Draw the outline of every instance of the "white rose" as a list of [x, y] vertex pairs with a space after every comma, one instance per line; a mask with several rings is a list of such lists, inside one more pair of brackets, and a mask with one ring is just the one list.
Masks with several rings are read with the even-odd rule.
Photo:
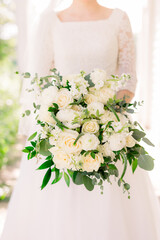
[[[71, 162], [70, 157], [68, 154], [61, 150], [54, 151], [54, 150], [53, 148], [54, 155], [53, 160], [56, 166], [56, 168], [60, 169], [64, 169], [65, 168], [69, 169], [70, 167]], [[52, 148], [51, 147], [50, 152], [52, 152]]]
[[105, 86], [104, 87], [96, 91], [95, 90], [95, 94], [97, 97], [98, 101], [104, 104], [106, 104], [109, 99], [114, 97], [115, 93], [113, 90]]
[[80, 139], [82, 143], [82, 149], [87, 151], [92, 150], [93, 150], [97, 149], [98, 145], [100, 142], [98, 138], [93, 134], [92, 134], [87, 133], [83, 135]]
[[71, 130], [64, 130], [66, 131], [62, 132], [59, 138], [59, 146], [67, 153], [80, 153], [82, 149], [82, 144], [80, 139], [77, 141], [75, 145], [74, 144], [75, 141], [78, 136], [78, 132]]
[[107, 157], [111, 157], [112, 159], [112, 161], [115, 157], [115, 156], [114, 152], [110, 149], [110, 146], [108, 142], [107, 142], [103, 145], [102, 152], [103, 150], [103, 155]]
[[48, 111], [48, 106], [44, 105], [41, 105], [39, 112], [39, 117], [38, 117], [40, 121], [50, 123], [48, 124], [55, 125], [56, 123], [56, 122], [51, 115], [51, 112]]
[[102, 103], [98, 102], [95, 102], [91, 103], [87, 106], [88, 110], [90, 113], [91, 114], [97, 115], [97, 109], [99, 113], [100, 114], [104, 114], [105, 110], [104, 109], [104, 105]]
[[99, 154], [95, 154], [95, 158], [94, 160], [90, 154], [86, 155], [88, 156], [83, 156], [82, 159], [82, 170], [84, 171], [91, 172], [95, 170], [96, 171], [98, 171], [99, 168], [104, 161], [102, 154], [98, 153]]
[[112, 151], [118, 151], [122, 149], [126, 146], [126, 136], [122, 133], [116, 133], [112, 135], [111, 135], [109, 139], [109, 146]]
[[130, 148], [134, 147], [136, 143], [136, 140], [130, 135], [129, 134], [126, 138], [126, 146]]
[[97, 97], [95, 95], [88, 93], [90, 94], [86, 94], [85, 97], [85, 102], [88, 104], [95, 102], [97, 102]]
[[98, 120], [92, 120], [85, 122], [82, 127], [82, 132], [85, 133], [97, 133], [99, 130], [99, 125], [97, 121]]
[[40, 103], [46, 105], [51, 106], [53, 102], [54, 103], [55, 103], [57, 98], [58, 91], [57, 87], [53, 86], [51, 86], [43, 90], [40, 98]]
[[71, 92], [67, 90], [69, 89], [64, 88], [66, 89], [63, 88], [59, 90], [56, 103], [57, 103], [60, 109], [67, 108], [65, 107], [70, 107], [69, 104], [73, 102], [73, 99], [70, 93]]

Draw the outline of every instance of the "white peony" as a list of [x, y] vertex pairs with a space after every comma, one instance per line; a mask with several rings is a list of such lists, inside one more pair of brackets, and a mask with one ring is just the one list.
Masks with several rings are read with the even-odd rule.
[[95, 92], [95, 96], [97, 97], [98, 101], [104, 104], [106, 104], [109, 99], [114, 97], [115, 93], [113, 90], [105, 86], [104, 87], [96, 91]]
[[43, 122], [46, 122], [54, 126], [56, 125], [56, 122], [51, 115], [51, 112], [48, 111], [48, 106], [44, 105], [41, 105], [39, 112], [39, 115], [38, 119]]
[[88, 104], [87, 109], [88, 107], [88, 112], [89, 110], [90, 114], [95, 114], [93, 115], [97, 116], [97, 112], [98, 110], [99, 114], [104, 114], [105, 113], [104, 106], [102, 103], [98, 102], [95, 102]]
[[95, 154], [95, 159], [89, 154], [86, 156], [83, 155], [82, 160], [82, 170], [84, 171], [91, 172], [95, 170], [96, 171], [98, 171], [99, 168], [104, 161], [102, 154], [98, 153], [99, 154]]
[[99, 130], [99, 125], [97, 121], [98, 120], [90, 120], [86, 122], [85, 122], [82, 127], [82, 132], [85, 133], [97, 133]]
[[[70, 168], [71, 161], [70, 156], [66, 153], [64, 151], [60, 150], [55, 151], [53, 147], [53, 153], [54, 155], [53, 160], [56, 166], [56, 168], [61, 169], [68, 168], [66, 169]], [[50, 152], [52, 152], [52, 148], [51, 147]]]
[[53, 86], [51, 86], [43, 90], [40, 98], [40, 104], [45, 104], [43, 105], [51, 106], [53, 102], [54, 103], [55, 103], [57, 98], [58, 91], [57, 87]]
[[122, 133], [116, 133], [112, 135], [111, 135], [109, 139], [109, 146], [112, 151], [118, 151], [122, 149], [126, 146], [126, 135]]
[[63, 149], [66, 153], [70, 154], [69, 153], [75, 154], [73, 153], [80, 153], [82, 149], [82, 144], [80, 139], [77, 141], [75, 145], [74, 144], [75, 141], [78, 136], [78, 132], [71, 130], [65, 130], [65, 131], [61, 133], [59, 139], [59, 143], [58, 143], [62, 150]]
[[97, 149], [97, 148], [100, 143], [99, 139], [93, 134], [87, 133], [85, 134], [80, 138], [82, 145], [82, 149], [86, 151], [93, 150]]
[[69, 104], [73, 102], [73, 99], [69, 90], [65, 88], [61, 88], [63, 89], [60, 89], [57, 96], [57, 100], [56, 102], [58, 105], [60, 109], [65, 109], [63, 108], [71, 107]]

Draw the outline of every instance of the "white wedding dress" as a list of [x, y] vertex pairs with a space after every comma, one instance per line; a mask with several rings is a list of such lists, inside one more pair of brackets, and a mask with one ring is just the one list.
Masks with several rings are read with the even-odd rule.
[[[106, 182], [104, 188], [104, 193], [102, 196], [98, 187], [92, 192], [87, 191], [83, 186], [77, 186], [73, 184], [68, 188], [63, 180], [54, 185], [49, 184], [45, 189], [41, 191], [40, 187], [45, 171], [34, 171], [37, 167], [35, 159], [28, 161], [24, 153], [22, 160], [20, 171], [20, 176], [15, 187], [10, 201], [7, 218], [1, 240], [90, 240], [160, 240], [160, 213], [159, 204], [147, 173], [141, 169], [137, 169], [136, 173], [133, 175], [129, 167], [125, 179], [131, 186], [131, 198], [129, 201], [126, 194], [117, 185], [114, 181], [112, 185]], [[110, 74], [116, 73], [120, 74], [125, 72], [131, 74], [131, 78], [126, 87], [134, 93], [136, 84], [135, 62], [133, 38], [130, 24], [127, 15], [122, 11], [118, 9], [114, 9], [110, 17], [107, 19], [95, 21], [73, 22], [61, 22], [53, 10], [46, 14], [41, 18], [38, 38], [33, 52], [38, 54], [36, 60], [32, 58], [31, 69], [34, 64], [34, 69], [42, 75], [45, 75], [51, 65], [56, 67], [62, 74], [77, 73], [81, 70], [89, 72], [95, 68], [105, 69]], [[30, 134], [33, 131], [34, 125], [31, 119], [27, 122], [22, 122], [21, 128], [21, 132]]]

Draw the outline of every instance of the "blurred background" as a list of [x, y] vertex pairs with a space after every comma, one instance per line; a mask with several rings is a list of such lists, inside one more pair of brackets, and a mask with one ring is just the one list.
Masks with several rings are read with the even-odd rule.
[[[19, 170], [21, 155], [21, 150], [23, 146], [23, 137], [17, 135], [18, 121], [20, 114], [20, 107], [19, 100], [22, 84], [21, 79], [14, 73], [18, 70], [25, 71], [25, 64], [24, 53], [31, 27], [34, 20], [48, 5], [51, 0], [0, 0], [0, 234], [1, 234], [7, 211], [8, 203], [14, 186], [19, 175]], [[149, 148], [148, 150], [155, 158], [155, 168], [150, 175], [157, 197], [160, 196], [160, 128], [159, 120], [160, 118], [160, 30], [160, 13], [159, 15], [160, 4], [160, 0], [99, 0], [99, 3], [105, 6], [113, 8], [119, 8], [127, 12], [130, 18], [135, 39], [137, 55], [137, 67], [138, 83], [136, 95], [136, 100], [144, 100], [144, 104], [140, 112], [135, 117], [147, 131], [149, 137], [156, 146], [154, 149]], [[67, 7], [71, 4], [72, 0], [65, 0], [58, 6], [57, 11], [61, 10]]]

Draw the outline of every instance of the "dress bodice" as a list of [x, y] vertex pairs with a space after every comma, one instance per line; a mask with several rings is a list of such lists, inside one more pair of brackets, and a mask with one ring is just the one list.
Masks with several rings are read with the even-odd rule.
[[118, 54], [118, 42], [116, 33], [117, 29], [116, 28], [112, 29], [113, 20], [116, 10], [114, 10], [111, 16], [107, 19], [95, 21], [68, 22], [61, 22], [57, 16], [56, 19], [56, 23], [54, 35], [54, 59], [56, 68], [59, 69], [62, 74], [77, 73], [83, 70], [88, 73], [92, 71], [95, 68], [99, 68], [107, 70], [111, 74], [116, 73]]
[[108, 75], [115, 74], [119, 74], [126, 73], [131, 74], [131, 79], [126, 88], [133, 92], [135, 91], [136, 81], [135, 65], [134, 46], [132, 31], [128, 17], [122, 10], [118, 9], [114, 9], [108, 19], [89, 21], [62, 22], [55, 13], [55, 25], [53, 33], [54, 64], [55, 67], [59, 70], [62, 75], [65, 74], [78, 73], [82, 70], [88, 73], [97, 68], [103, 69], [107, 71]]

